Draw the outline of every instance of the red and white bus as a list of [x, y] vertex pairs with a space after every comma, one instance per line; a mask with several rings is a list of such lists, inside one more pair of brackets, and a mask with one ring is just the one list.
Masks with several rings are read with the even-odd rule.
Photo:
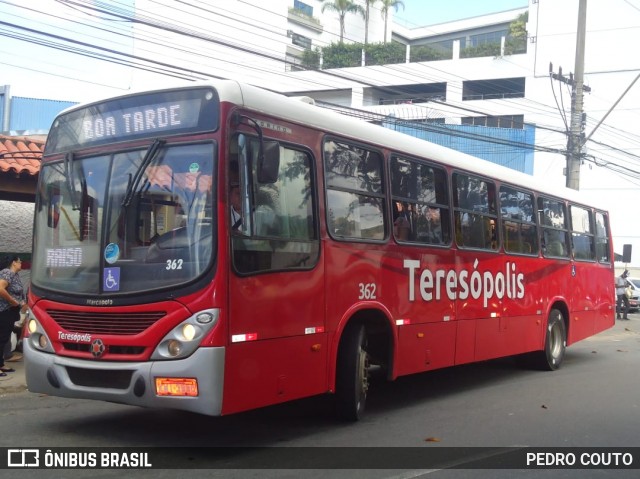
[[[615, 323], [613, 254], [608, 215], [574, 191], [547, 187], [529, 176], [418, 139], [254, 87], [227, 81], [127, 95], [66, 110], [56, 118], [46, 142], [37, 194], [27, 340], [24, 347], [29, 391], [64, 397], [87, 398], [142, 406], [174, 408], [210, 415], [224, 415], [310, 396], [333, 392], [340, 415], [355, 420], [363, 414], [371, 370], [382, 371], [389, 378], [523, 353], [538, 366], [550, 370], [560, 367], [566, 346], [611, 327]], [[230, 197], [239, 192], [233, 213]]]

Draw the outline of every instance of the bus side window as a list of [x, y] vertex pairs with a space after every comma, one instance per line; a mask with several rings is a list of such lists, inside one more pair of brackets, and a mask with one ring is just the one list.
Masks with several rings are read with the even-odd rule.
[[439, 245], [448, 244], [450, 240], [450, 224], [446, 175], [442, 169], [414, 160], [392, 156], [391, 167], [392, 203], [394, 207], [394, 235], [396, 240]]
[[542, 197], [538, 197], [538, 206], [539, 222], [541, 226], [543, 239], [542, 246], [543, 255], [547, 257], [560, 257], [569, 258], [567, 217], [565, 206], [563, 202]]
[[509, 253], [531, 254], [538, 255], [538, 233], [534, 211], [534, 201], [533, 194], [517, 190], [511, 187], [505, 186], [500, 187], [500, 210], [504, 250]]
[[495, 205], [495, 184], [480, 178], [456, 172], [453, 176], [453, 185], [456, 190], [454, 198], [456, 237], [457, 245], [463, 247], [491, 250], [497, 250], [498, 246], [497, 227], [497, 213]]
[[329, 233], [333, 238], [359, 240], [384, 240], [386, 236], [385, 219], [385, 201], [383, 185], [383, 167], [382, 155], [378, 152], [337, 140], [327, 140], [324, 144], [324, 160], [327, 194], [327, 224]]
[[593, 224], [593, 218], [591, 210], [574, 205], [570, 205], [572, 237], [572, 241], [574, 258], [578, 260], [588, 260], [593, 261], [596, 259], [595, 248], [595, 228]]
[[[315, 192], [312, 181], [312, 157], [306, 152], [295, 150], [280, 144], [280, 158], [278, 174], [274, 182], [262, 183], [257, 181], [256, 162], [251, 160], [251, 169], [244, 170], [243, 163], [247, 158], [240, 157], [240, 178], [244, 176], [249, 184], [246, 195], [242, 200], [244, 213], [249, 212], [243, 219], [241, 235], [231, 230], [232, 244], [233, 264], [236, 271], [241, 274], [298, 269], [307, 269], [314, 266], [319, 256], [319, 241], [315, 211]], [[254, 161], [258, 152], [257, 140], [251, 139], [249, 143]], [[230, 182], [234, 181], [234, 174], [230, 173]]]
[[609, 238], [608, 218], [607, 215], [600, 212], [595, 212], [596, 230], [596, 259], [600, 262], [609, 263], [611, 259], [610, 257]]

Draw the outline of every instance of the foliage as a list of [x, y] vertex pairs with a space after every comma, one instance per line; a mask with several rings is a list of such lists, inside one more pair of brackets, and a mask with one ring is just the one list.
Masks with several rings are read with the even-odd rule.
[[376, 65], [381, 65], [399, 63], [404, 63], [406, 56], [406, 46], [399, 43], [378, 43], [365, 45], [365, 60], [367, 66]]
[[332, 44], [322, 49], [323, 59], [323, 69], [341, 68], [361, 66], [362, 44], [356, 44], [332, 43]]
[[437, 60], [441, 60], [449, 58], [445, 53], [437, 50], [430, 46], [426, 45], [417, 45], [411, 46], [410, 55], [410, 62], [420, 62]]
[[399, 0], [381, 0], [382, 4], [381, 11], [382, 16], [384, 20], [384, 40], [386, 43], [387, 37], [388, 13], [390, 8], [394, 8], [396, 12], [401, 5], [404, 10], [404, 5], [403, 1]]
[[526, 24], [528, 20], [528, 11], [516, 17], [516, 19], [509, 25], [509, 35], [505, 43], [505, 55], [508, 55], [520, 53], [526, 53], [527, 41], [527, 37]]
[[352, 0], [334, 0], [331, 2], [327, 2], [327, 0], [321, 0], [323, 3], [321, 10], [324, 13], [326, 9], [338, 13], [340, 24], [340, 43], [343, 43], [345, 28], [345, 17], [347, 13], [360, 13], [364, 18], [365, 12], [363, 7]]
[[294, 7], [288, 7], [288, 12], [293, 15], [297, 16], [312, 22], [316, 24], [321, 25], [321, 23], [319, 19], [313, 16], [308, 15], [308, 14], [301, 10]]
[[472, 58], [492, 56], [496, 57], [500, 55], [500, 43], [495, 42], [493, 43], [486, 43], [479, 45], [475, 47], [468, 47], [461, 49], [460, 54], [460, 58]]
[[307, 69], [316, 70], [320, 68], [320, 61], [321, 51], [317, 46], [314, 50], [309, 49], [305, 49], [303, 52], [301, 61], [303, 66]]

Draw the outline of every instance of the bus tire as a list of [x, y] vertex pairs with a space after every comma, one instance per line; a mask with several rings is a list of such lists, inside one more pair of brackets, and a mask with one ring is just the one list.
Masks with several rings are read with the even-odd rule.
[[336, 376], [336, 408], [339, 418], [350, 421], [358, 421], [364, 413], [369, 383], [369, 357], [366, 350], [367, 340], [365, 327], [361, 324], [351, 324], [345, 330], [338, 352]]
[[538, 369], [550, 371], [556, 370], [560, 367], [564, 357], [566, 349], [567, 334], [563, 314], [557, 309], [552, 309], [549, 316], [545, 338], [544, 350], [535, 353], [534, 360], [534, 366]]

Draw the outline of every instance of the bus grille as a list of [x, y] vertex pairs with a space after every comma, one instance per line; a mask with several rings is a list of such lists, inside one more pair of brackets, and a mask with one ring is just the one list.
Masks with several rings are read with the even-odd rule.
[[[143, 354], [145, 350], [145, 346], [127, 346], [109, 345], [108, 350], [109, 354], [118, 355], [138, 355]], [[91, 344], [71, 343], [63, 342], [62, 345], [66, 350], [71, 351], [75, 351], [87, 353], [91, 352]]]
[[48, 310], [47, 312], [56, 322], [60, 326], [68, 331], [83, 333], [110, 335], [135, 335], [140, 333], [151, 326], [165, 315], [165, 312], [161, 311], [137, 313], [91, 313], [56, 310]]
[[115, 389], [127, 389], [130, 384], [133, 371], [129, 370], [101, 370], [77, 368], [68, 366], [66, 369], [72, 383], [78, 386]]

